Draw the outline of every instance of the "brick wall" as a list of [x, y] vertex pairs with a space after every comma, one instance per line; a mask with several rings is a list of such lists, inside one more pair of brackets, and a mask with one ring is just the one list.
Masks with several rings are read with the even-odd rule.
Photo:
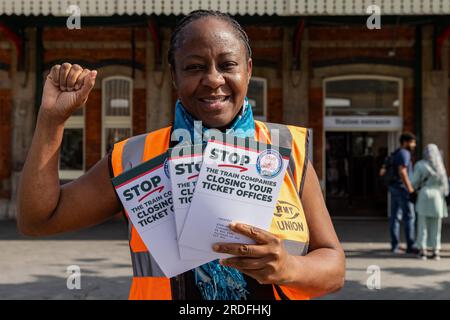
[[9, 198], [9, 188], [2, 186], [9, 180], [11, 172], [11, 97], [10, 90], [0, 89], [0, 198]]
[[[12, 152], [11, 151], [11, 139], [12, 129], [11, 125], [12, 109], [12, 103], [11, 90], [2, 84], [0, 87], [0, 199], [10, 197], [10, 189], [11, 161]], [[11, 49], [3, 48], [0, 51], [0, 64], [4, 66], [4, 70], [0, 70], [0, 82], [10, 76], [10, 67], [12, 60]], [[7, 44], [8, 40], [0, 33], [0, 40], [3, 44]]]
[[11, 59], [11, 54], [10, 50], [1, 49], [0, 52], [0, 63], [9, 64]]
[[268, 95], [267, 99], [268, 107], [268, 122], [279, 123], [283, 123], [283, 105], [282, 88], [269, 88], [268, 91], [267, 95]]
[[101, 108], [101, 90], [97, 89], [93, 89], [90, 94], [85, 107], [85, 167], [86, 171], [90, 169], [97, 162], [101, 159], [101, 135], [102, 121], [101, 117], [102, 113]]
[[[132, 31], [131, 27], [84, 27], [79, 30], [71, 30], [59, 27], [46, 27], [43, 32], [44, 45], [46, 49], [44, 53], [44, 65], [51, 67], [55, 61], [80, 62], [98, 69], [99, 73], [97, 77], [98, 86], [91, 93], [86, 105], [85, 116], [85, 170], [89, 169], [102, 158], [101, 150], [102, 144], [102, 102], [101, 81], [105, 77], [102, 72], [102, 66], [115, 65], [115, 63], [128, 64], [129, 71], [131, 71], [131, 63], [133, 58], [131, 45]], [[146, 95], [145, 88], [137, 88], [133, 85], [133, 108], [132, 127], [133, 135], [144, 133], [146, 129]], [[137, 65], [142, 66], [139, 70], [145, 79], [145, 65], [146, 59], [145, 48], [138, 46], [137, 42], [141, 43], [146, 40], [146, 28], [135, 28], [135, 39], [136, 43], [134, 60]], [[67, 44], [71, 44], [69, 49]]]
[[[391, 48], [380, 46], [380, 43], [392, 41], [394, 35], [398, 41], [405, 43], [414, 40], [414, 28], [402, 27], [395, 30], [391, 27], [385, 27], [380, 30], [372, 31], [362, 27], [309, 27], [309, 41], [317, 43], [308, 49], [309, 69], [318, 65], [347, 60], [350, 64], [354, 58], [391, 59], [402, 64], [412, 64], [414, 57], [414, 48], [403, 45], [397, 47], [395, 58], [389, 58], [388, 53]], [[44, 51], [44, 64], [48, 65], [55, 61], [81, 60], [93, 65], [100, 65], [112, 60], [131, 61], [132, 55], [131, 49], [128, 45], [131, 40], [131, 27], [84, 27], [80, 30], [69, 30], [59, 27], [45, 27], [43, 33], [43, 39], [46, 46], [51, 48]], [[253, 49], [254, 75], [269, 73], [268, 82], [268, 122], [283, 122], [282, 66], [283, 62], [283, 27], [254, 25], [245, 27]], [[94, 89], [86, 106], [86, 169], [88, 169], [101, 158], [101, 89]], [[314, 164], [320, 178], [322, 178], [323, 144], [322, 130], [323, 126], [322, 88], [309, 87], [309, 126], [314, 129]], [[146, 94], [144, 88], [135, 88], [133, 94], [133, 134], [139, 134], [146, 131]], [[404, 129], [414, 131], [414, 88], [404, 88]], [[146, 73], [145, 49], [137, 47], [135, 59], [138, 64], [143, 66], [143, 77], [147, 77]], [[135, 28], [135, 39], [139, 42], [145, 41], [147, 34], [145, 28]], [[102, 43], [109, 43], [120, 42], [124, 47], [114, 49], [102, 47]], [[87, 43], [98, 44], [101, 48], [77, 48], [77, 43]], [[0, 50], [0, 63], [9, 58], [4, 50]], [[336, 48], [323, 48], [317, 45], [321, 43], [329, 46], [331, 42], [336, 42]], [[355, 43], [355, 46], [342, 46], [343, 42]], [[67, 48], [66, 43], [71, 43], [76, 48]], [[370, 45], [362, 46], [360, 42], [366, 42]], [[176, 96], [174, 92], [172, 98], [175, 102]], [[99, 77], [101, 81], [101, 67]]]
[[145, 102], [146, 93], [145, 89], [134, 89], [133, 98], [133, 121], [132, 119], [133, 127], [133, 135], [137, 135], [142, 134], [146, 132], [146, 100]]
[[[131, 41], [131, 28], [125, 27], [84, 27], [79, 30], [70, 30], [58, 27], [46, 27], [43, 32], [43, 39], [46, 47], [52, 48], [44, 51], [44, 64], [49, 66], [55, 61], [84, 61], [89, 64], [93, 65], [101, 63], [107, 60], [131, 60], [132, 53], [131, 48], [77, 48], [77, 43], [81, 44], [87, 42], [98, 43], [100, 47], [106, 43], [120, 42], [123, 46]], [[270, 27], [251, 26], [246, 27], [253, 49], [253, 58], [257, 64], [256, 68], [269, 68], [277, 71], [275, 79], [268, 79], [269, 86], [268, 91], [268, 121], [277, 122], [282, 122], [283, 103], [282, 98], [281, 78], [282, 48], [281, 43], [276, 43], [282, 39], [283, 29], [279, 27]], [[86, 107], [86, 153], [85, 157], [86, 170], [93, 166], [101, 157], [101, 90], [94, 90], [91, 94]], [[133, 135], [146, 132], [146, 96], [145, 89], [135, 88], [133, 94]], [[136, 48], [136, 62], [145, 67], [145, 48]], [[144, 41], [146, 36], [146, 28], [135, 28], [135, 41]], [[74, 48], [67, 48], [66, 42], [71, 43]], [[172, 98], [173, 102], [177, 99], [174, 91]], [[273, 45], [267, 46], [267, 41], [272, 41]], [[98, 76], [101, 81], [101, 67]]]
[[[43, 38], [47, 41], [91, 41], [126, 41], [131, 39], [132, 28], [128, 27], [103, 27], [101, 26], [89, 27], [84, 26], [80, 29], [76, 29], [70, 30], [64, 27], [46, 27], [43, 31]], [[135, 28], [135, 37], [140, 40], [145, 39], [146, 32], [144, 28]]]
[[[414, 27], [403, 27], [395, 28], [387, 26], [379, 30], [369, 30], [362, 25], [361, 27], [356, 26], [338, 27], [310, 27], [308, 33], [310, 46], [308, 50], [309, 68], [310, 75], [312, 80], [314, 68], [325, 66], [337, 66], [358, 63], [386, 65], [390, 64], [413, 68], [415, 54], [414, 49], [415, 31]], [[323, 178], [323, 169], [324, 154], [322, 154], [323, 146], [323, 87], [309, 87], [309, 125], [314, 131], [314, 166], [320, 179]], [[404, 86], [403, 97], [404, 130], [414, 131], [415, 116], [414, 111], [414, 88]], [[396, 43], [395, 56], [390, 57], [389, 53], [392, 49], [392, 42], [394, 38]], [[342, 74], [346, 74], [344, 68]]]
[[[267, 102], [268, 106], [267, 111], [267, 121], [279, 123], [283, 123], [283, 94], [281, 85], [282, 81], [282, 49], [283, 29], [280, 27], [246, 26], [245, 30], [249, 36], [250, 44], [252, 48], [253, 72], [253, 76], [261, 76], [267, 78], [268, 82]], [[267, 70], [271, 70], [275, 71], [274, 76], [266, 77]]]
[[415, 97], [414, 94], [414, 87], [408, 88], [405, 87], [403, 91], [403, 130], [406, 131], [415, 132], [415, 120], [414, 107], [415, 109], [414, 102]]
[[322, 88], [309, 88], [309, 127], [313, 129], [313, 165], [320, 180], [323, 176], [322, 163], [324, 155], [322, 154], [323, 148], [323, 116], [324, 118], [323, 109], [323, 95]]

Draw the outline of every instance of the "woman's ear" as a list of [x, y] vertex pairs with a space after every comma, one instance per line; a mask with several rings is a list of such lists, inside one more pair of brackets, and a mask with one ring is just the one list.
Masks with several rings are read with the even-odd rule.
[[247, 65], [248, 81], [248, 85], [250, 82], [250, 81], [252, 74], [252, 60], [253, 59], [249, 58]]

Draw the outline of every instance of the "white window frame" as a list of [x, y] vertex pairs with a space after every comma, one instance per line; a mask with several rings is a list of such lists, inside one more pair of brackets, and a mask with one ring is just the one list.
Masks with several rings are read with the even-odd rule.
[[[101, 147], [102, 157], [107, 153], [105, 140], [106, 136], [106, 129], [110, 128], [125, 129], [130, 129], [130, 136], [134, 135], [133, 134], [133, 80], [131, 77], [121, 76], [112, 76], [102, 79], [102, 120]], [[127, 80], [130, 84], [130, 116], [106, 116], [106, 83], [109, 81], [113, 81], [116, 80]]]
[[398, 84], [398, 93], [399, 99], [397, 107], [398, 107], [398, 114], [395, 116], [403, 117], [403, 92], [404, 80], [400, 77], [380, 75], [376, 75], [372, 74], [372, 75], [351, 74], [349, 75], [345, 75], [329, 77], [323, 79], [323, 87], [322, 85], [323, 93], [323, 104], [322, 102], [324, 116], [326, 116], [326, 88], [327, 82], [330, 82], [346, 80], [381, 80], [397, 82]]
[[268, 110], [267, 103], [267, 99], [268, 101], [267, 95], [268, 91], [267, 86], [267, 80], [266, 78], [258, 77], [251, 77], [250, 81], [261, 82], [263, 85], [263, 114], [262, 116], [258, 115], [254, 115], [254, 119], [262, 121], [267, 121], [267, 108]]
[[[85, 118], [85, 110], [83, 105], [83, 115], [73, 115], [65, 122], [64, 129], [81, 129], [83, 132], [83, 155], [82, 159], [83, 165], [82, 163], [83, 170], [67, 170], [59, 169], [59, 175], [60, 180], [72, 180], [76, 179], [85, 173], [86, 148], [86, 141]], [[59, 162], [58, 167], [59, 168], [60, 164]]]
[[[349, 75], [333, 76], [324, 78], [322, 84], [322, 102], [323, 122], [326, 115], [326, 108], [325, 104], [326, 98], [326, 86], [327, 82], [332, 81], [346, 80], [363, 79], [361, 80], [371, 79], [393, 81], [398, 82], [398, 112], [397, 116], [403, 118], [404, 99], [403, 95], [404, 87], [404, 79], [400, 77], [371, 74], [366, 75], [356, 74], [347, 74]], [[362, 130], [351, 130], [351, 128], [333, 129], [327, 129], [322, 125], [322, 167], [323, 177], [321, 181], [322, 188], [325, 198], [326, 196], [326, 156], [326, 132], [339, 132], [360, 131]], [[402, 130], [394, 131], [383, 130], [383, 132], [388, 132], [388, 152], [390, 153], [394, 151], [397, 145], [398, 138], [403, 129], [402, 125]], [[388, 199], [387, 204], [387, 216], [390, 216], [390, 194], [388, 191], [387, 195]], [[376, 131], [374, 130], [369, 130], [365, 129], [363, 131]]]

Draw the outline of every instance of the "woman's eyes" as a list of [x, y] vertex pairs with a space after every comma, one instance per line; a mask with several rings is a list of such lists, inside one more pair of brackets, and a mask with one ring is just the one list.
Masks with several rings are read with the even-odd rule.
[[[184, 68], [185, 71], [196, 71], [205, 70], [209, 67], [208, 66], [199, 64], [191, 64], [193, 65], [189, 65]], [[227, 62], [219, 65], [220, 70], [229, 71], [231, 70], [238, 65], [234, 62]]]
[[197, 70], [201, 70], [205, 68], [205, 66], [197, 64], [193, 65], [189, 65], [185, 67], [185, 70], [188, 71]]
[[226, 70], [230, 70], [237, 66], [237, 64], [233, 62], [227, 62], [221, 65], [222, 70], [223, 69]]

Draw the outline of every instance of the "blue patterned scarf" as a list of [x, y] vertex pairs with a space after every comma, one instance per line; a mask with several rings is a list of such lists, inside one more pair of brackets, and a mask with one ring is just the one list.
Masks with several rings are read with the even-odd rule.
[[[249, 292], [245, 289], [247, 284], [241, 272], [233, 268], [219, 265], [218, 259], [193, 269], [195, 282], [204, 300], [240, 300], [245, 299]], [[197, 144], [202, 142], [205, 132], [208, 128], [202, 127], [199, 121], [193, 118], [182, 105], [181, 100], [176, 102], [175, 119], [173, 129], [184, 129], [190, 132], [191, 141]], [[246, 96], [242, 109], [226, 130], [226, 133], [241, 137], [253, 137], [255, 129], [254, 120], [251, 107]], [[182, 142], [190, 142], [188, 141], [179, 141]]]

